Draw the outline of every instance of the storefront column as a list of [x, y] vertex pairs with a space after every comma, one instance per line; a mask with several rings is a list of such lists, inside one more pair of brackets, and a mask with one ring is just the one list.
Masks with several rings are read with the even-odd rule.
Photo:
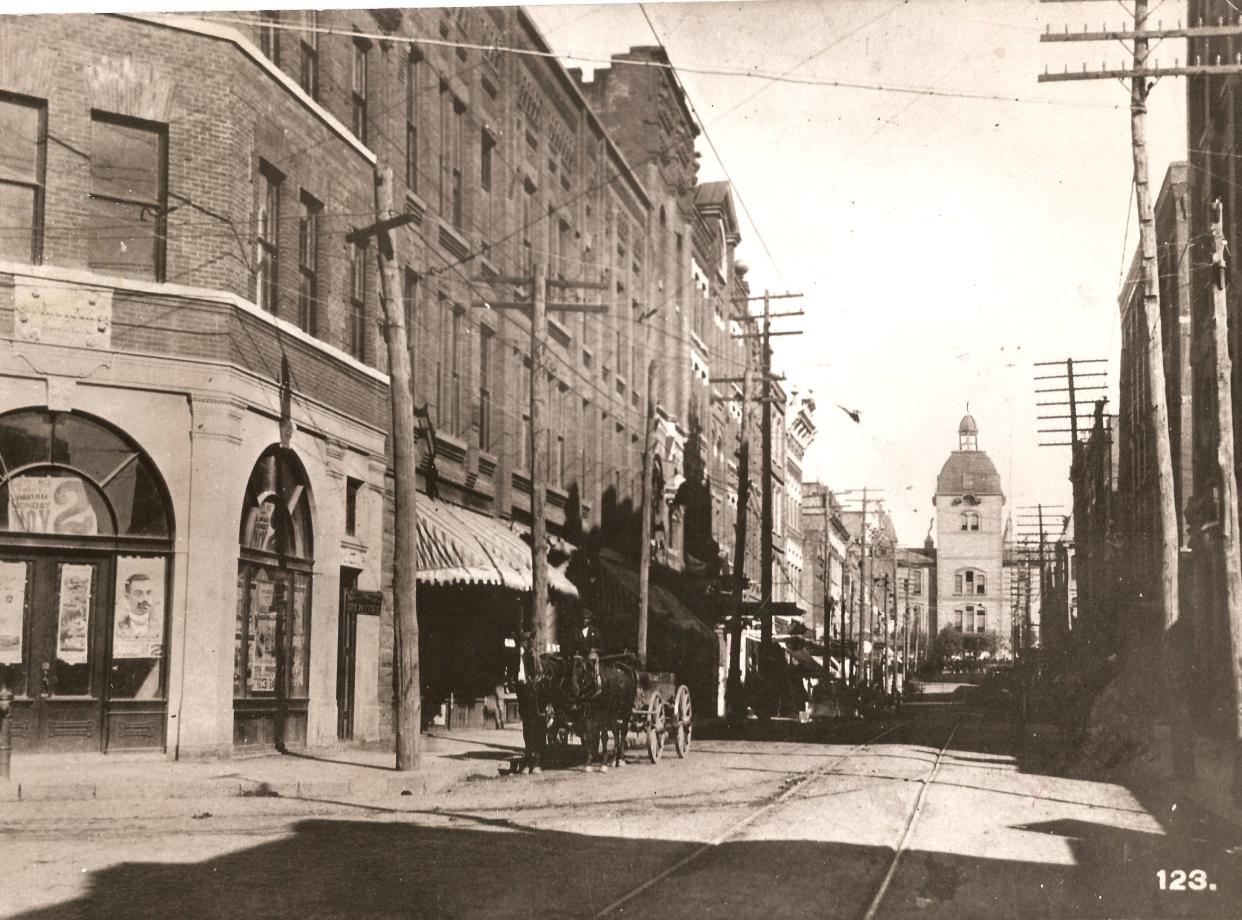
[[186, 603], [179, 644], [174, 645], [174, 665], [168, 749], [180, 759], [231, 755], [233, 738], [233, 657], [236, 616], [239, 515], [248, 469], [240, 456], [242, 408], [236, 401], [195, 398], [192, 407], [190, 496], [185, 548], [188, 557], [185, 565]]

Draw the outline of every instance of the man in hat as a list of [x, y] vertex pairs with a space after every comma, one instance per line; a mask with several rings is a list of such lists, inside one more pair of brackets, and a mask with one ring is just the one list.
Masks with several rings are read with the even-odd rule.
[[591, 665], [594, 683], [593, 696], [598, 696], [602, 691], [602, 682], [598, 649], [600, 644], [599, 636], [594, 626], [592, 611], [588, 608], [583, 608], [582, 615], [582, 624], [576, 639], [577, 653], [588, 660]]

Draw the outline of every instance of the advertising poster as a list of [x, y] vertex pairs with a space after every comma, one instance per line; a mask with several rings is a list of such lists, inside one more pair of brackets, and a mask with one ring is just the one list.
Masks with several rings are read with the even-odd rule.
[[79, 478], [68, 476], [39, 476], [24, 475], [14, 477], [9, 484], [9, 526], [12, 530], [25, 532], [70, 535], [94, 535], [98, 533], [98, 520], [86, 493], [86, 487]]
[[274, 692], [276, 679], [276, 635], [275, 584], [261, 577], [254, 582], [251, 609], [248, 676], [250, 692]]
[[118, 556], [117, 561], [116, 590], [112, 654], [114, 659], [157, 658], [162, 656], [163, 639], [165, 586], [164, 581], [165, 561], [159, 557]]
[[294, 697], [302, 697], [307, 695], [305, 676], [306, 664], [306, 633], [308, 594], [308, 582], [302, 577], [298, 577], [294, 584], [293, 593], [293, 610], [291, 620], [291, 645], [289, 666], [290, 674], [290, 695]]
[[60, 582], [57, 639], [57, 658], [66, 664], [80, 665], [87, 663], [88, 645], [88, 631], [92, 597], [94, 566], [88, 565], [63, 564], [60, 569]]
[[0, 562], [0, 665], [21, 663], [23, 650], [24, 605], [26, 589], [27, 565], [23, 562]]

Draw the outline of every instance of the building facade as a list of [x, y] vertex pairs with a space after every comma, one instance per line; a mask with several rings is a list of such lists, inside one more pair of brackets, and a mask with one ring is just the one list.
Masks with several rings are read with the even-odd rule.
[[944, 464], [937, 479], [935, 495], [937, 605], [932, 625], [934, 634], [947, 627], [962, 632], [965, 653], [1010, 653], [1010, 613], [1003, 583], [1004, 497], [1000, 477], [988, 455], [978, 447], [978, 425], [969, 413], [960, 422], [958, 431], [959, 445]]

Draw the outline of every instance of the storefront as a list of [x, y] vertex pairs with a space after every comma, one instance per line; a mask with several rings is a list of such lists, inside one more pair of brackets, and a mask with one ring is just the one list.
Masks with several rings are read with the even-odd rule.
[[15, 694], [12, 722], [14, 745], [18, 750], [79, 752], [121, 749], [160, 749], [164, 746], [167, 705], [168, 615], [171, 593], [170, 563], [175, 527], [165, 483], [147, 454], [128, 437], [88, 414], [32, 408], [0, 414], [0, 683]]
[[303, 747], [307, 738], [308, 680], [313, 554], [313, 534], [307, 477], [294, 452], [274, 445], [262, 455], [249, 477], [241, 516], [240, 547], [237, 580], [237, 610], [234, 643], [234, 745], [241, 746]]

